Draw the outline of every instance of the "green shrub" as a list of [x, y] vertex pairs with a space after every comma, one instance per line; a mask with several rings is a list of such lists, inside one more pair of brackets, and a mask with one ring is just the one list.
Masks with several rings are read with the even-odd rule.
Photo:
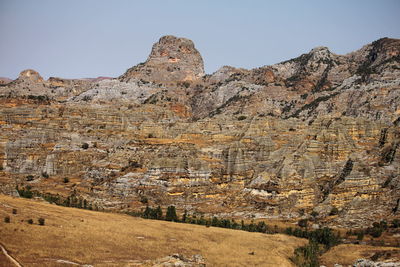
[[308, 223], [308, 220], [306, 219], [302, 219], [298, 221], [298, 226], [303, 227], [307, 227]]
[[17, 186], [16, 185], [16, 189], [20, 197], [27, 198], [32, 198], [33, 196], [33, 191], [32, 193], [31, 188], [29, 185], [24, 188], [21, 188], [21, 189]]
[[33, 220], [31, 219], [30, 218], [27, 222], [29, 223], [27, 224], [33, 224]]
[[6, 223], [10, 223], [10, 217], [8, 216], [7, 215], [4, 219], [5, 224]]
[[64, 183], [68, 183], [69, 182], [69, 178], [64, 178], [63, 181]]
[[17, 214], [17, 209], [14, 208], [12, 211], [13, 214]]
[[372, 237], [377, 238], [381, 236], [383, 231], [383, 229], [381, 228], [372, 227], [371, 229], [370, 227], [369, 233]]
[[319, 214], [318, 212], [314, 211], [312, 211], [310, 215], [315, 219]]
[[45, 219], [43, 218], [39, 218], [38, 221], [39, 225], [43, 226], [44, 224], [45, 226]]
[[83, 143], [82, 145], [82, 149], [86, 149], [85, 150], [89, 148], [89, 144], [87, 143]]
[[357, 232], [357, 240], [361, 240], [359, 241], [363, 240], [364, 236], [364, 231], [361, 231]]
[[294, 254], [294, 255], [291, 259], [297, 266], [310, 267], [318, 267], [320, 266], [318, 261], [319, 251], [319, 245], [315, 242], [311, 240], [310, 240], [308, 245], [300, 247], [295, 249]]
[[244, 120], [247, 118], [246, 116], [242, 115], [237, 118], [239, 121]]
[[338, 208], [335, 207], [334, 206], [331, 210], [329, 215], [334, 216], [332, 215], [337, 215], [339, 212]]

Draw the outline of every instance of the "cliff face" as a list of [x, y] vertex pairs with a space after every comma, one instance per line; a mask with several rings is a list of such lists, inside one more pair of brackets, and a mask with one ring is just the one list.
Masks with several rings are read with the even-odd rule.
[[[381, 39], [355, 52], [342, 56], [333, 54], [323, 47], [313, 49], [310, 53], [282, 63], [251, 70], [224, 67], [212, 75], [204, 76], [201, 58], [191, 41], [168, 36], [159, 40], [145, 64], [134, 67], [117, 79], [97, 81], [52, 79], [48, 81], [38, 80], [21, 83], [17, 80], [0, 88], [1, 99], [0, 112], [0, 192], [16, 195], [15, 187], [30, 185], [34, 191], [59, 195], [64, 198], [74, 195], [84, 198], [90, 203], [109, 209], [137, 210], [148, 205], [175, 205], [178, 209], [224, 216], [282, 218], [301, 218], [316, 210], [322, 222], [334, 226], [364, 226], [378, 219], [400, 217], [400, 156], [398, 152], [400, 137], [399, 121], [400, 113], [400, 62], [399, 58], [400, 40]], [[39, 84], [42, 88], [34, 98], [26, 92]], [[180, 67], [167, 76], [170, 64]], [[172, 62], [169, 57], [182, 60]]]

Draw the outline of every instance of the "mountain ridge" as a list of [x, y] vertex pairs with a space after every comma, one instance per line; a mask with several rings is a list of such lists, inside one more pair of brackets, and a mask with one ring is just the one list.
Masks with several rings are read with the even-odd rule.
[[336, 55], [324, 47], [318, 47], [298, 57], [276, 64], [248, 70], [226, 66], [211, 74], [205, 74], [202, 57], [191, 40], [167, 36], [156, 42], [146, 62], [136, 65], [117, 78], [94, 80], [52, 78], [45, 81], [34, 71], [25, 71], [21, 78], [0, 87], [0, 126], [2, 130], [0, 137], [0, 192], [17, 195], [16, 186], [29, 187], [39, 194], [54, 194], [63, 199], [78, 196], [105, 209], [126, 211], [139, 210], [147, 206], [174, 205], [181, 211], [187, 209], [188, 213], [252, 218], [275, 218], [294, 220], [308, 218], [312, 212], [318, 213], [318, 224], [339, 227], [363, 227], [383, 218], [399, 218], [400, 205], [400, 156], [398, 150], [400, 139], [400, 39], [382, 38], [346, 55]]

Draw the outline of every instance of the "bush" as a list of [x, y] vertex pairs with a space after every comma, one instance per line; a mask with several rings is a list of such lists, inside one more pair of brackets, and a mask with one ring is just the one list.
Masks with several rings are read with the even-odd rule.
[[311, 240], [310, 240], [308, 245], [301, 247], [295, 249], [294, 253], [294, 257], [291, 258], [294, 263], [298, 266], [316, 267], [320, 266], [318, 261], [319, 251], [319, 247], [317, 243]]
[[357, 240], [361, 240], [359, 241], [363, 240], [364, 236], [364, 231], [361, 231], [357, 232]]
[[246, 116], [242, 115], [237, 118], [239, 121], [244, 120], [247, 118]]
[[368, 230], [368, 231], [371, 236], [375, 238], [377, 238], [381, 236], [383, 231], [383, 230], [384, 229], [380, 228], [373, 227]]
[[48, 177], [49, 179], [49, 174], [48, 176], [47, 172], [42, 172], [42, 177], [47, 179]]
[[307, 219], [302, 219], [298, 221], [298, 226], [303, 227], [307, 227], [308, 221]]
[[331, 210], [329, 215], [334, 216], [332, 215], [337, 215], [339, 212], [338, 208], [334, 207], [333, 206], [332, 210]]
[[143, 204], [148, 204], [148, 200], [146, 196], [141, 196], [140, 202]]
[[64, 178], [63, 181], [64, 183], [68, 183], [69, 182], [69, 178]]
[[85, 150], [89, 148], [89, 144], [87, 143], [83, 143], [82, 145], [82, 149], [86, 149]]
[[321, 229], [318, 229], [309, 233], [309, 237], [316, 242], [323, 244], [328, 248], [332, 247], [336, 245], [340, 242], [340, 237], [334, 233], [332, 229], [325, 227]]
[[4, 219], [5, 224], [6, 223], [10, 223], [10, 217], [8, 216], [7, 215]]
[[26, 181], [30, 181], [34, 180], [34, 176], [33, 175], [29, 175], [26, 177]]
[[39, 218], [38, 221], [39, 225], [43, 226], [44, 224], [45, 226], [45, 219], [43, 218]]
[[17, 209], [14, 208], [12, 211], [13, 214], [17, 214]]
[[400, 226], [400, 220], [398, 219], [394, 219], [392, 222], [392, 228], [399, 228]]
[[27, 222], [29, 223], [27, 224], [33, 224], [33, 220], [31, 219], [30, 218]]
[[315, 219], [319, 214], [318, 212], [314, 211], [312, 211], [310, 215]]
[[27, 198], [32, 198], [33, 196], [33, 191], [32, 193], [31, 188], [28, 184], [28, 186], [25, 187], [27, 188], [21, 188], [21, 189], [17, 186], [16, 185], [16, 189], [20, 197]]

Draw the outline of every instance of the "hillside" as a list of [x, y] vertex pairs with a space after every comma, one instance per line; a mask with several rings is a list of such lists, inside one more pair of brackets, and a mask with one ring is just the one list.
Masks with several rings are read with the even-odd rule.
[[61, 204], [71, 204], [70, 199], [77, 199], [91, 206], [111, 211], [139, 211], [147, 207], [175, 205], [180, 212], [222, 217], [283, 219], [295, 221], [312, 218], [311, 214], [316, 214], [315, 227], [327, 226], [349, 228], [364, 228], [382, 220], [390, 221], [400, 218], [400, 40], [388, 38], [379, 39], [347, 55], [337, 55], [325, 47], [317, 47], [298, 57], [273, 65], [248, 70], [226, 66], [212, 74], [204, 74], [203, 58], [191, 40], [165, 35], [155, 43], [147, 60], [129, 69], [118, 78], [97, 80], [52, 78], [44, 80], [36, 70], [24, 70], [15, 81], [0, 86], [0, 193], [17, 196], [24, 190], [30, 190], [34, 195], [56, 199]]
[[[293, 254], [294, 248], [305, 244], [306, 240], [278, 234], [271, 235], [218, 228], [142, 219], [120, 214], [96, 212], [57, 206], [37, 201], [16, 198], [0, 195], [0, 243], [7, 249], [9, 254], [24, 266], [71, 266], [62, 261], [99, 266], [151, 266], [167, 256], [179, 253], [187, 258], [200, 254], [208, 266], [275, 266], [294, 266], [289, 259]], [[38, 218], [44, 218], [46, 223], [42, 226], [38, 225]], [[2, 219], [6, 216], [11, 216], [10, 223], [5, 223]], [[34, 219], [33, 225], [26, 222], [30, 219]], [[17, 214], [12, 214], [13, 209], [17, 209]]]

